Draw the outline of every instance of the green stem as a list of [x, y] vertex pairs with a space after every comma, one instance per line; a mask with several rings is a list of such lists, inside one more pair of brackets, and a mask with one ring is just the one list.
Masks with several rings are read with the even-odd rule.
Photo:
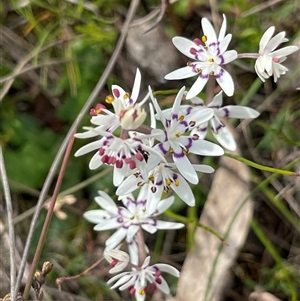
[[279, 174], [281, 174], [289, 176], [300, 176], [300, 174], [296, 172], [287, 170], [270, 167], [263, 165], [259, 164], [244, 158], [238, 155], [233, 154], [231, 153], [225, 152], [225, 156], [235, 159], [240, 162], [244, 163], [247, 165], [257, 169], [274, 173]]

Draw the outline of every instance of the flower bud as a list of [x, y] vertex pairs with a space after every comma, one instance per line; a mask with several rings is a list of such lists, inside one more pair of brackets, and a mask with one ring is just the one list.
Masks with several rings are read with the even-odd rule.
[[120, 111], [119, 115], [120, 123], [123, 129], [128, 130], [132, 130], [136, 129], [143, 124], [147, 115], [145, 110], [142, 108], [137, 104], [133, 106], [129, 106], [123, 110]]
[[109, 273], [114, 273], [122, 271], [128, 264], [129, 260], [129, 255], [125, 252], [120, 250], [112, 249], [114, 250], [109, 250], [104, 252], [104, 256], [107, 261], [109, 262], [112, 267], [109, 271]]

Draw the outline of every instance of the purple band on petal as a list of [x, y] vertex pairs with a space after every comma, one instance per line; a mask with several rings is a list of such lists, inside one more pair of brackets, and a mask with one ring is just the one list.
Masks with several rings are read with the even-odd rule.
[[223, 61], [225, 61], [223, 56], [221, 55], [219, 55], [219, 57], [221, 60], [222, 61], [218, 64], [221, 65], [225, 62]]
[[226, 108], [221, 109], [225, 112], [225, 116], [223, 117], [229, 117], [229, 110]]
[[173, 157], [178, 158], [176, 159], [181, 158], [182, 158], [186, 155], [183, 153], [183, 151], [179, 153], [174, 152]]
[[163, 144], [164, 143], [159, 143], [161, 144], [158, 144], [159, 149], [161, 150], [164, 155], [169, 151], [167, 150], [165, 150]]
[[191, 148], [193, 142], [192, 138], [188, 138], [188, 144], [186, 145], [185, 146], [187, 150]]
[[220, 68], [220, 72], [217, 74], [215, 74], [215, 78], [221, 78], [223, 76], [224, 70], [223, 68]]

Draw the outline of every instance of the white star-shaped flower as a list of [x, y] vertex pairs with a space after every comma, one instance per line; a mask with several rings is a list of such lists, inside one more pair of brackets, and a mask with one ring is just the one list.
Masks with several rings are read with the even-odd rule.
[[[158, 220], [154, 218], [162, 213], [172, 205], [174, 201], [174, 197], [172, 196], [158, 202], [153, 199], [154, 195], [150, 193], [146, 184], [141, 189], [137, 198], [136, 199], [131, 195], [120, 197], [124, 207], [118, 206], [104, 191], [99, 191], [100, 196], [96, 197], [95, 202], [104, 209], [95, 210], [91, 210], [84, 213], [84, 218], [93, 223], [95, 223], [94, 230], [99, 231], [118, 229], [106, 242], [106, 245], [109, 250], [117, 247], [123, 239], [132, 239], [138, 231], [141, 228], [150, 233], [154, 233], [159, 229], [178, 229], [184, 227], [184, 224]], [[147, 210], [146, 202], [152, 202], [159, 203], [153, 211]]]
[[131, 295], [135, 296], [137, 301], [144, 301], [146, 297], [147, 292], [152, 291], [152, 292], [158, 289], [167, 295], [171, 292], [169, 286], [161, 274], [164, 272], [168, 273], [178, 278], [180, 275], [179, 271], [173, 267], [167, 264], [163, 264], [159, 263], [158, 264], [150, 265], [150, 256], [148, 256], [141, 267], [137, 269], [135, 268], [128, 272], [124, 272], [113, 277], [108, 281], [108, 285], [114, 283], [111, 288], [112, 289], [119, 287], [120, 291], [127, 289]]
[[277, 82], [277, 79], [284, 74], [289, 70], [281, 64], [286, 60], [287, 56], [299, 49], [299, 47], [295, 46], [289, 46], [282, 48], [278, 50], [275, 50], [281, 43], [289, 41], [285, 37], [285, 32], [281, 32], [276, 35], [272, 38], [275, 30], [275, 26], [272, 26], [266, 30], [261, 39], [259, 45], [259, 55], [255, 63], [255, 68], [256, 72], [262, 81], [263, 81], [273, 75], [274, 75], [274, 81]]
[[225, 35], [226, 29], [226, 18], [223, 14], [223, 21], [218, 38], [212, 24], [205, 18], [201, 19], [202, 28], [204, 34], [201, 39], [195, 39], [192, 41], [182, 37], [174, 37], [172, 41], [176, 48], [185, 55], [196, 61], [192, 62], [189, 62], [186, 67], [181, 68], [170, 73], [165, 76], [165, 79], [170, 80], [183, 79], [192, 77], [197, 75], [198, 77], [194, 84], [192, 86], [187, 95], [187, 99], [197, 96], [200, 93], [207, 82], [210, 76], [214, 76], [216, 80], [223, 90], [228, 96], [232, 96], [234, 91], [234, 84], [230, 74], [222, 66], [229, 63], [237, 58], [237, 52], [233, 50], [226, 51], [231, 39], [232, 35], [230, 34]]
[[[155, 98], [150, 93], [150, 96], [157, 113], [157, 117], [162, 123], [165, 129], [153, 129], [151, 135], [160, 142], [155, 145], [153, 149], [162, 156], [169, 154], [171, 155], [175, 164], [181, 175], [187, 179], [191, 184], [198, 184], [198, 177], [195, 169], [187, 157], [189, 153], [206, 156], [220, 156], [224, 154], [224, 150], [219, 146], [211, 142], [199, 139], [196, 137], [190, 134], [190, 131], [201, 124], [210, 120], [213, 115], [213, 110], [208, 108], [196, 111], [186, 110], [186, 114], [180, 114], [180, 109], [181, 101], [185, 91], [185, 87], [183, 87], [177, 95], [170, 113], [164, 113], [160, 108]], [[160, 156], [150, 154], [147, 165], [153, 168], [162, 160]]]

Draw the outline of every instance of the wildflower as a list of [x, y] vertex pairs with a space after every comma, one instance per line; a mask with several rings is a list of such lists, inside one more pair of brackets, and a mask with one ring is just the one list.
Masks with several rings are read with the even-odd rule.
[[[169, 163], [161, 162], [148, 173], [148, 178], [144, 179], [140, 173], [135, 173], [124, 180], [121, 185], [117, 188], [116, 194], [121, 195], [127, 194], [144, 185], [148, 182], [150, 191], [156, 195], [159, 201], [163, 192], [168, 193], [171, 189], [189, 206], [195, 206], [195, 198], [192, 191], [190, 186], [187, 182], [184, 177], [174, 171], [176, 167], [174, 163]], [[212, 173], [214, 170], [213, 168], [207, 165], [201, 164], [192, 164], [193, 168], [197, 171], [208, 173]], [[148, 202], [146, 206], [156, 206], [155, 202]]]
[[[63, 205], [68, 204], [66, 205], [71, 205], [75, 203], [78, 200], [72, 195], [67, 195], [65, 196], [57, 198], [53, 211], [59, 219], [64, 220], [67, 218], [67, 214], [63, 211], [61, 209]], [[44, 208], [45, 208], [48, 210], [50, 206], [50, 201], [48, 201], [44, 204]]]
[[[192, 103], [195, 104], [194, 109], [202, 109], [207, 107], [213, 109], [214, 115], [209, 121], [212, 131], [212, 133], [216, 139], [221, 145], [229, 150], [234, 151], [236, 148], [236, 143], [234, 138], [231, 132], [219, 118], [237, 118], [241, 119], [250, 118], [255, 118], [259, 116], [259, 112], [251, 108], [245, 106], [231, 105], [226, 106], [222, 107], [222, 91], [220, 91], [206, 107], [202, 99], [196, 97], [191, 99]], [[208, 128], [208, 122], [205, 122], [192, 130], [192, 134], [196, 136], [200, 139], [204, 139], [206, 136]]]
[[111, 288], [112, 289], [119, 287], [120, 291], [127, 289], [131, 295], [134, 295], [137, 301], [145, 301], [146, 295], [149, 291], [154, 291], [157, 289], [161, 290], [164, 294], [169, 294], [170, 290], [169, 286], [161, 274], [164, 272], [168, 273], [178, 278], [180, 275], [179, 271], [173, 267], [167, 264], [158, 264], [150, 265], [150, 255], [145, 260], [143, 264], [140, 268], [134, 268], [129, 272], [124, 272], [111, 278], [108, 282], [108, 284], [114, 283]]
[[128, 265], [129, 261], [129, 255], [125, 252], [120, 250], [114, 249], [110, 250], [106, 250], [104, 251], [104, 255], [105, 259], [109, 262], [112, 268], [109, 271], [109, 273], [116, 273], [122, 271]]
[[142, 174], [147, 175], [146, 170], [146, 162], [143, 154], [143, 150], [149, 152], [155, 152], [153, 150], [136, 137], [124, 139], [115, 136], [109, 132], [102, 131], [101, 129], [88, 129], [88, 131], [84, 133], [79, 133], [75, 135], [78, 138], [86, 138], [95, 133], [104, 136], [100, 139], [90, 143], [80, 148], [75, 154], [75, 156], [80, 156], [95, 150], [97, 151], [92, 158], [89, 164], [89, 169], [94, 169], [98, 168], [103, 164], [114, 166], [114, 171], [113, 182], [115, 186], [119, 186], [123, 180], [125, 176], [130, 175], [132, 170], [136, 169], [137, 167]]
[[178, 229], [183, 227], [183, 224], [164, 221], [154, 219], [155, 216], [159, 215], [171, 206], [174, 201], [174, 197], [170, 197], [160, 201], [152, 213], [146, 207], [146, 202], [153, 202], [153, 196], [149, 192], [147, 185], [146, 185], [141, 188], [137, 199], [130, 195], [120, 197], [124, 207], [118, 207], [112, 199], [103, 191], [99, 191], [100, 196], [96, 197], [95, 200], [99, 206], [106, 209], [100, 210], [92, 210], [85, 212], [83, 216], [89, 221], [97, 225], [93, 227], [95, 231], [101, 231], [114, 229], [118, 229], [106, 242], [106, 246], [110, 249], [115, 248], [124, 238], [131, 239], [138, 231], [141, 228], [150, 233], [154, 233], [159, 229]]
[[125, 130], [132, 130], [138, 128], [145, 120], [146, 116], [146, 112], [142, 107], [142, 106], [148, 98], [148, 94], [140, 103], [137, 103], [141, 82], [141, 73], [137, 68], [131, 95], [118, 85], [112, 85], [112, 95], [108, 95], [105, 99], [106, 103], [113, 105], [114, 113], [108, 110], [104, 104], [98, 104], [90, 110], [90, 115], [92, 116], [91, 121], [92, 124], [97, 125], [96, 130], [110, 131], [112, 133], [120, 126]]
[[234, 91], [234, 84], [230, 74], [222, 66], [229, 63], [237, 58], [237, 52], [233, 50], [226, 51], [231, 39], [232, 35], [228, 33], [225, 37], [226, 27], [226, 18], [223, 14], [223, 21], [218, 38], [212, 24], [205, 18], [201, 19], [202, 28], [204, 34], [201, 39], [196, 38], [192, 41], [182, 37], [174, 37], [172, 41], [175, 47], [186, 56], [196, 61], [194, 62], [188, 62], [187, 66], [176, 70], [166, 75], [165, 79], [170, 80], [183, 79], [192, 77], [198, 74], [198, 78], [192, 86], [187, 95], [187, 99], [193, 98], [202, 91], [210, 76], [214, 76], [216, 80], [223, 90], [228, 96], [232, 96]]
[[[185, 91], [184, 86], [177, 95], [172, 108], [170, 114], [165, 114], [161, 111], [155, 98], [150, 94], [151, 99], [157, 112], [158, 118], [162, 123], [165, 129], [153, 129], [151, 135], [160, 142], [152, 148], [163, 156], [170, 154], [172, 157], [177, 168], [183, 177], [185, 177], [191, 184], [198, 184], [198, 176], [192, 164], [189, 160], [187, 156], [190, 153], [201, 155], [219, 156], [224, 154], [223, 148], [213, 143], [203, 140], [201, 140], [196, 137], [189, 135], [189, 133], [192, 129], [209, 120], [213, 115], [213, 110], [209, 109], [199, 110], [191, 113], [187, 110], [188, 113], [184, 115], [180, 115], [180, 104]], [[154, 167], [160, 162], [160, 157], [150, 154], [147, 164]]]
[[288, 71], [286, 67], [281, 64], [286, 60], [287, 56], [299, 49], [299, 47], [295, 46], [289, 46], [282, 48], [278, 50], [275, 50], [281, 43], [289, 41], [285, 37], [285, 32], [281, 32], [276, 35], [272, 38], [275, 30], [275, 26], [271, 26], [263, 35], [260, 41], [259, 46], [259, 55], [255, 63], [255, 68], [256, 72], [260, 78], [263, 82], [271, 76], [274, 75], [274, 81], [277, 82], [277, 79]]

